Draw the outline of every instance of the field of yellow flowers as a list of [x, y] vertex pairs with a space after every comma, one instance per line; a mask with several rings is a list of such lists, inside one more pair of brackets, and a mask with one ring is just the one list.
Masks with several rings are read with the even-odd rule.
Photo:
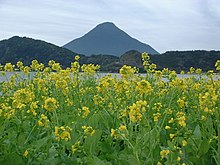
[[[78, 164], [101, 165], [156, 164], [189, 165], [194, 164], [199, 165], [220, 164], [220, 79], [214, 79], [213, 71], [206, 72], [206, 77], [202, 76], [201, 69], [190, 68], [189, 73], [198, 75], [183, 79], [178, 78], [176, 73], [167, 69], [160, 71], [156, 70], [156, 64], [149, 64], [149, 55], [142, 53], [143, 62], [146, 72], [145, 76], [138, 75], [138, 69], [127, 66], [123, 66], [120, 70], [120, 79], [109, 75], [99, 78], [95, 76], [100, 67], [92, 64], [79, 66], [79, 56], [75, 56], [75, 62], [71, 63], [71, 68], [62, 69], [59, 64], [51, 60], [47, 67], [33, 59], [31, 66], [23, 66], [23, 62], [18, 62], [15, 67], [9, 63], [1, 67], [1, 76], [6, 76], [6, 72], [15, 72], [12, 76], [0, 84], [0, 164]], [[216, 70], [220, 70], [220, 61], [216, 62]], [[30, 72], [35, 72], [34, 76], [30, 77]], [[166, 77], [166, 81], [161, 79]]]

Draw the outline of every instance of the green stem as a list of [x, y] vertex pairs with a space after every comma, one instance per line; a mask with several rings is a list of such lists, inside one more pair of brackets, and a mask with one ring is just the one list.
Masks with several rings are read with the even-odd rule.
[[30, 137], [36, 126], [37, 125], [35, 125], [30, 132], [24, 143], [25, 145], [27, 143]]
[[127, 140], [128, 144], [132, 147], [133, 151], [134, 154], [138, 162], [138, 165], [140, 164], [140, 160], [138, 154], [138, 153], [135, 148], [129, 140], [128, 138]]

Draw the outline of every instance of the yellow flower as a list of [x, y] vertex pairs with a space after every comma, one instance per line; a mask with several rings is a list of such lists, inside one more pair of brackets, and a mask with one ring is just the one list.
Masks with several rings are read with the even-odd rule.
[[171, 128], [170, 126], [165, 126], [166, 131], [167, 130]]
[[191, 67], [190, 68], [190, 69], [188, 73], [191, 74], [193, 74], [195, 72], [195, 68]]
[[65, 139], [65, 141], [69, 141], [67, 140], [71, 139], [70, 134], [68, 131], [63, 131], [60, 135], [60, 137], [61, 139]]
[[82, 110], [84, 111], [83, 118], [86, 118], [90, 113], [90, 111], [88, 107], [83, 107]]
[[75, 153], [76, 152], [78, 148], [77, 149], [76, 145], [72, 145], [72, 152]]
[[38, 124], [39, 126], [43, 126], [47, 128], [50, 121], [49, 120], [46, 115], [42, 114], [41, 113], [41, 117], [39, 121], [38, 119]]
[[134, 102], [132, 106], [129, 106], [130, 112], [129, 110], [129, 114], [130, 120], [134, 123], [135, 123], [141, 120], [142, 119], [142, 115], [141, 106], [137, 101], [135, 104]]
[[185, 139], [184, 141], [183, 139], [182, 144], [183, 147], [187, 145], [187, 141]]
[[35, 101], [37, 102], [31, 102], [30, 108], [33, 109], [39, 108], [38, 107], [38, 105], [37, 105], [39, 101]]
[[40, 126], [44, 126], [43, 122], [40, 120], [38, 120], [38, 125]]
[[216, 70], [220, 70], [220, 60], [217, 60], [216, 65], [215, 63]]
[[23, 68], [23, 72], [26, 74], [29, 74], [30, 72], [30, 67], [26, 66]]
[[27, 158], [29, 153], [28, 150], [25, 150], [24, 154], [23, 152], [23, 156]]
[[85, 134], [84, 138], [87, 138], [87, 136], [93, 136], [95, 134], [95, 130], [90, 126], [82, 126], [83, 131], [84, 129], [84, 134]]
[[88, 65], [84, 64], [83, 64], [81, 68], [84, 73], [89, 76], [94, 76], [96, 72], [97, 71], [101, 68], [100, 67], [99, 65], [89, 64]]
[[157, 165], [162, 165], [162, 163], [161, 162], [157, 162]]
[[179, 98], [177, 102], [179, 106], [181, 109], [183, 108], [185, 104], [184, 100], [180, 99]]
[[131, 78], [135, 75], [133, 74], [137, 72], [137, 69], [134, 67], [133, 69], [131, 66], [123, 65], [124, 66], [120, 69], [119, 73], [120, 71], [120, 75], [121, 77], [126, 79]]
[[154, 121], [155, 122], [157, 122], [161, 116], [161, 113], [155, 113], [154, 115], [153, 113]]
[[118, 136], [116, 132], [116, 130], [112, 129], [111, 130], [111, 136], [115, 138], [119, 137]]
[[144, 52], [142, 54], [142, 60], [146, 61], [145, 60], [147, 61], [150, 60], [150, 55], [149, 57], [148, 53]]
[[53, 98], [49, 98], [45, 100], [44, 107], [46, 110], [51, 112], [55, 110], [56, 108], [57, 110], [58, 105], [57, 104], [57, 100]]
[[173, 139], [175, 135], [173, 134], [169, 134], [170, 138]]
[[202, 70], [203, 69], [198, 68], [197, 70], [196, 68], [196, 74], [201, 74]]
[[165, 156], [169, 154], [170, 152], [171, 151], [166, 149], [161, 151], [160, 150], [160, 155], [162, 159], [166, 157]]
[[80, 146], [80, 141], [79, 141], [73, 145], [72, 146], [72, 152], [75, 153], [78, 149]]
[[201, 117], [201, 120], [206, 120], [207, 119], [203, 114]]
[[75, 59], [77, 62], [80, 58], [80, 56], [78, 55], [77, 56], [76, 54]]
[[52, 69], [56, 71], [60, 71], [62, 69], [59, 63], [55, 63], [53, 64], [52, 65]]
[[179, 125], [183, 127], [186, 127], [186, 123], [185, 120], [186, 122], [186, 117], [185, 113], [181, 112], [177, 112], [177, 120]]
[[16, 65], [17, 65], [18, 68], [22, 69], [23, 67], [23, 62], [19, 61], [18, 61]]
[[67, 141], [71, 139], [70, 132], [71, 131], [73, 130], [69, 127], [67, 125], [66, 127], [62, 126], [61, 127], [55, 126], [55, 130], [54, 131], [56, 139], [56, 140], [61, 141], [59, 140], [63, 140]]
[[31, 66], [30, 66], [32, 70], [37, 71], [41, 69], [41, 66], [37, 60], [33, 60]]
[[121, 125], [119, 128], [119, 130], [124, 130], [122, 131], [127, 130], [126, 126], [125, 125]]
[[13, 71], [14, 66], [10, 63], [6, 63], [4, 67], [4, 70], [9, 72]]
[[150, 83], [149, 82], [145, 80], [141, 80], [141, 81], [137, 83], [136, 90], [137, 91], [139, 91], [141, 95], [142, 94], [147, 94], [152, 92], [153, 90], [153, 88], [152, 88]]
[[164, 75], [168, 75], [170, 71], [169, 70], [168, 68], [163, 68], [162, 73]]
[[[34, 93], [28, 89], [21, 89], [17, 90], [14, 94], [14, 105], [17, 105], [16, 108], [20, 108], [18, 107], [21, 106], [21, 104], [26, 104], [31, 102], [35, 97]], [[26, 105], [23, 105], [24, 106]]]
[[79, 71], [80, 66], [78, 61], [74, 61], [76, 62], [71, 63], [71, 71], [74, 73], [80, 72]]
[[170, 123], [174, 123], [174, 119], [172, 118], [167, 122]]

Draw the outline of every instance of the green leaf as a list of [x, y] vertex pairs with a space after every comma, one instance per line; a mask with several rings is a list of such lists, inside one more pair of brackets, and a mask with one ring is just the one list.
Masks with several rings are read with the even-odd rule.
[[95, 134], [92, 136], [88, 136], [85, 141], [84, 148], [87, 153], [87, 154], [92, 155], [93, 155], [97, 152], [96, 151], [100, 149], [99, 143], [100, 137], [101, 139], [102, 131], [100, 130], [95, 130]]
[[109, 162], [102, 161], [102, 160], [95, 156], [91, 157], [88, 157], [87, 160], [87, 164], [92, 165], [111, 165], [111, 163]]
[[195, 128], [194, 132], [193, 133], [194, 137], [200, 139], [201, 139], [201, 130], [199, 125], [198, 124]]
[[32, 143], [32, 146], [37, 149], [37, 150], [41, 148], [42, 146], [47, 145], [47, 142], [50, 137], [51, 136], [46, 136], [48, 137], [45, 137], [36, 141]]
[[175, 146], [172, 142], [171, 143], [169, 139], [167, 142], [170, 149], [171, 150], [175, 150], [175, 149], [174, 145]]
[[208, 139], [204, 139], [201, 143], [200, 145], [198, 154], [200, 157], [204, 155], [209, 151], [210, 147], [210, 145]]

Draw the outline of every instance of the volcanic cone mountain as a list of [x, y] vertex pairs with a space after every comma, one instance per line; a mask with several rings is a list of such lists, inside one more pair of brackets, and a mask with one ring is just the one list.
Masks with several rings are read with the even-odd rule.
[[113, 24], [113, 23], [109, 22], [105, 22], [96, 26], [96, 27], [83, 36], [72, 41], [64, 45], [63, 47], [80, 54], [90, 55], [95, 54], [103, 54], [114, 55], [119, 56], [130, 50], [136, 50], [140, 52], [146, 52], [150, 54], [159, 54], [156, 50], [151, 47], [151, 46], [141, 42], [133, 38]]

